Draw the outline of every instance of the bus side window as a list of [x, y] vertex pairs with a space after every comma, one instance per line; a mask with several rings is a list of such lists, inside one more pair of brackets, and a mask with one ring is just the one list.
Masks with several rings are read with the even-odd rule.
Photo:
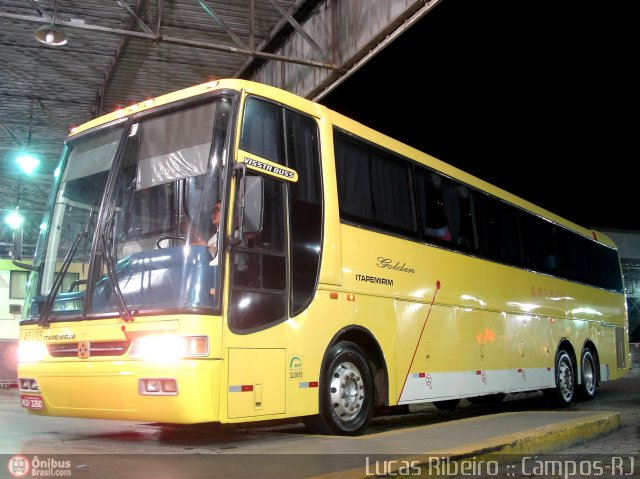
[[524, 256], [524, 265], [529, 267], [536, 271], [547, 273], [557, 273], [558, 264], [555, 243], [555, 228], [553, 224], [527, 212], [519, 211], [519, 220], [522, 231], [522, 236]]
[[419, 170], [417, 176], [421, 226], [422, 235], [425, 239], [446, 245], [454, 249], [465, 250], [473, 250], [477, 249], [473, 226], [471, 193], [467, 187], [435, 173]]
[[275, 104], [255, 98], [251, 97], [246, 100], [246, 102], [240, 148], [244, 150], [262, 157], [269, 160], [284, 164], [282, 125], [282, 110]]
[[503, 263], [512, 265], [521, 266], [525, 264], [520, 236], [520, 219], [517, 213], [517, 209], [503, 201], [486, 194], [478, 194], [475, 199], [476, 211], [478, 215], [479, 233], [483, 257]]

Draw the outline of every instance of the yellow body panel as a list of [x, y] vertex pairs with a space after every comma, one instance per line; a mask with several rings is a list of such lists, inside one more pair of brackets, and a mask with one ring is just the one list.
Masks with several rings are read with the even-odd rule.
[[[181, 361], [175, 364], [154, 363], [139, 361], [118, 361], [84, 362], [77, 360], [21, 365], [19, 372], [20, 377], [37, 379], [45, 406], [43, 410], [30, 410], [31, 414], [109, 419], [153, 421], [172, 423], [198, 423], [219, 420], [219, 403], [217, 395], [222, 364], [220, 360], [199, 360]], [[138, 393], [138, 382], [139, 378], [171, 378], [176, 380], [178, 385], [178, 395], [166, 396], [143, 396]]]
[[[122, 419], [185, 423], [195, 423], [219, 420], [219, 389], [222, 367], [221, 341], [222, 321], [220, 317], [175, 315], [170, 317], [139, 317], [129, 324], [117, 319], [54, 323], [47, 329], [36, 326], [22, 326], [20, 339], [28, 341], [41, 341], [49, 345], [62, 346], [79, 342], [126, 341], [141, 334], [209, 335], [211, 346], [208, 357], [176, 361], [166, 360], [151, 361], [129, 358], [128, 353], [121, 356], [97, 356], [81, 359], [76, 356], [50, 358], [42, 362], [19, 364], [17, 377], [35, 379], [39, 385], [45, 406], [43, 410], [29, 410], [35, 414], [46, 414], [59, 416]], [[176, 379], [178, 395], [148, 396], [139, 394], [139, 379]]]
[[285, 349], [234, 349], [229, 349], [228, 363], [229, 367], [228, 408], [228, 419], [234, 419], [275, 414], [282, 414], [286, 413], [285, 394]]

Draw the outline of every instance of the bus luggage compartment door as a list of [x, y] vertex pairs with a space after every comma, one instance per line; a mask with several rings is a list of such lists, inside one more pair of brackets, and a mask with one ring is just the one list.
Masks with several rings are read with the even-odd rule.
[[285, 349], [229, 349], [228, 414], [228, 419], [276, 414], [285, 413]]

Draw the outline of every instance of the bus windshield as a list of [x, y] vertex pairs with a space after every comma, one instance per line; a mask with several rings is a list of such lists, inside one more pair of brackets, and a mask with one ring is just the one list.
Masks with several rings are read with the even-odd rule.
[[222, 223], [222, 171], [227, 161], [224, 155], [231, 98], [219, 97], [212, 101], [123, 122], [85, 134], [68, 142], [59, 184], [49, 219], [45, 219], [35, 262], [36, 267], [30, 285], [30, 317], [46, 312], [44, 316], [116, 314], [184, 308], [215, 308], [218, 304], [219, 277], [218, 254], [223, 235], [218, 235], [218, 226]]

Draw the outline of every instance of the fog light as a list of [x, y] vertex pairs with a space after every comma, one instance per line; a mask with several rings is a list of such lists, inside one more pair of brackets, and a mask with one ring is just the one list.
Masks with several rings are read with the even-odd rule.
[[162, 380], [162, 391], [166, 393], [177, 393], [177, 384], [175, 380], [173, 379], [164, 379], [166, 380]]
[[177, 382], [175, 379], [167, 378], [147, 378], [143, 379], [139, 379], [138, 388], [139, 395], [164, 396], [174, 396], [178, 394]]
[[161, 381], [157, 380], [150, 380], [146, 381], [146, 391], [152, 393], [156, 393], [161, 392], [162, 388], [161, 385]]

